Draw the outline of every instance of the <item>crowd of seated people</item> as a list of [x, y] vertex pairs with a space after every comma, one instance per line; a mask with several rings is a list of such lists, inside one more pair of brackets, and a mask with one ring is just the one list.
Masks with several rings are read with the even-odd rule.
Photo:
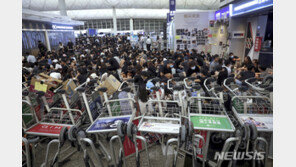
[[143, 102], [147, 102], [149, 93], [145, 88], [147, 81], [152, 78], [159, 77], [163, 82], [177, 74], [184, 77], [196, 77], [196, 81], [201, 83], [208, 77], [216, 77], [217, 83], [221, 85], [224, 79], [233, 74], [236, 80], [240, 85], [246, 79], [253, 77], [262, 77], [272, 73], [272, 69], [259, 65], [257, 60], [252, 60], [247, 55], [241, 62], [240, 58], [232, 53], [229, 54], [228, 58], [222, 58], [218, 55], [213, 55], [195, 50], [176, 50], [175, 52], [168, 49], [161, 50], [156, 48], [148, 50], [131, 45], [130, 38], [120, 35], [112, 37], [105, 36], [103, 37], [89, 37], [83, 36], [76, 38], [75, 42], [70, 41], [64, 45], [61, 42], [57, 49], [48, 50], [44, 44], [40, 43], [40, 50], [38, 55], [33, 55], [28, 52], [24, 54], [22, 64], [23, 62], [22, 82], [29, 84], [32, 77], [42, 72], [54, 78], [65, 81], [69, 79], [73, 79], [79, 85], [83, 83], [90, 77], [95, 78], [101, 76], [106, 73], [115, 76], [119, 81], [123, 81], [132, 78], [139, 87], [139, 99]]

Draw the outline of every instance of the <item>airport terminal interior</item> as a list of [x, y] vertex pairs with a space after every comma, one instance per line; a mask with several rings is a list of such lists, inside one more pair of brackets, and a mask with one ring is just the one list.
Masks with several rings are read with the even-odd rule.
[[247, 167], [273, 167], [273, 0], [22, 0], [22, 167], [29, 167]]

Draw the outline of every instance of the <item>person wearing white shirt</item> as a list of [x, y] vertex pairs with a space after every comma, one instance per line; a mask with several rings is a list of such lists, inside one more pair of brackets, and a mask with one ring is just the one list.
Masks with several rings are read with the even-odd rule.
[[221, 67], [225, 67], [227, 69], [228, 75], [228, 76], [231, 75], [231, 62], [228, 60], [227, 60], [223, 63], [225, 64]]
[[31, 63], [35, 63], [36, 61], [36, 60], [35, 56], [31, 55], [28, 54], [27, 61], [27, 62]]
[[152, 41], [150, 37], [148, 36], [147, 40], [146, 41], [146, 46], [148, 51], [150, 51]]
[[61, 79], [61, 74], [58, 72], [52, 72], [51, 74], [50, 72], [50, 77], [57, 79]]

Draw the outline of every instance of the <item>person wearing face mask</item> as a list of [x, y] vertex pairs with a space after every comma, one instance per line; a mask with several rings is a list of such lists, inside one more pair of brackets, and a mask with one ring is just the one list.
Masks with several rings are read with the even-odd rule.
[[172, 68], [174, 67], [173, 62], [174, 61], [167, 61], [166, 64], [163, 65], [160, 69], [160, 76], [162, 77], [166, 77], [168, 79], [172, 78]]
[[196, 62], [194, 61], [190, 61], [189, 63], [189, 67], [186, 72], [186, 76], [188, 77], [193, 75], [196, 76], [197, 76], [197, 75], [200, 71], [199, 67], [198, 67]]

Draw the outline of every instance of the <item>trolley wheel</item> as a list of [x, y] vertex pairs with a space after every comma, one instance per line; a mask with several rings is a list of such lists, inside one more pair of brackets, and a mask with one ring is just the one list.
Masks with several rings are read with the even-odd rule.
[[86, 135], [84, 131], [80, 130], [79, 132], [78, 130], [77, 136], [79, 136], [81, 138], [86, 138]]
[[258, 138], [258, 134], [257, 127], [253, 124], [249, 124], [250, 134], [250, 139], [252, 140], [256, 140], [257, 136]]
[[220, 138], [218, 133], [214, 133], [211, 137], [211, 141], [215, 144], [220, 144], [222, 141], [221, 136]]
[[248, 124], [245, 123], [243, 126], [243, 136], [242, 140], [246, 141], [249, 140], [250, 136], [250, 130]]
[[125, 131], [125, 127], [126, 127], [124, 122], [121, 120], [119, 120], [117, 124], [117, 133], [120, 137], [124, 137]]
[[67, 127], [63, 127], [61, 131], [60, 132], [59, 138], [60, 146], [61, 148], [63, 146], [67, 138], [67, 134], [68, 130]]
[[245, 150], [247, 145], [246, 142], [242, 141], [239, 146], [240, 149]]
[[136, 135], [137, 129], [137, 127], [132, 123], [131, 123], [127, 125], [127, 134], [129, 138], [133, 141], [132, 138], [135, 133]]
[[76, 136], [78, 129], [76, 126], [72, 126], [69, 130], [68, 132], [68, 136], [69, 140], [73, 142], [76, 141]]

